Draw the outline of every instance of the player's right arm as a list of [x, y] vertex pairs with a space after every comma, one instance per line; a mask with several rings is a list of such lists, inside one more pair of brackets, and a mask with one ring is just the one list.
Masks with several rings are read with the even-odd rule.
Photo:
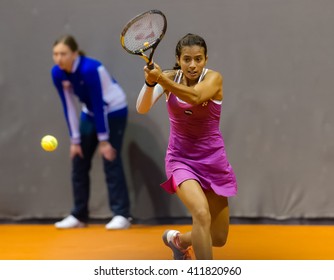
[[[138, 113], [143, 114], [147, 113], [153, 106], [157, 101], [165, 92], [165, 91], [161, 85], [157, 84], [153, 87], [148, 87], [145, 82], [139, 94], [137, 99], [136, 108]], [[165, 71], [165, 72], [169, 78], [173, 79], [174, 75], [175, 75], [174, 71]], [[150, 81], [147, 80], [147, 75], [145, 72], [145, 79], [150, 85]], [[158, 64], [157, 67], [159, 67]], [[145, 69], [146, 65], [144, 68]]]
[[145, 84], [144, 84], [138, 96], [136, 106], [137, 112], [141, 114], [146, 114], [152, 107], [161, 96], [162, 95], [164, 91], [162, 87], [158, 84], [154, 87], [150, 87]]

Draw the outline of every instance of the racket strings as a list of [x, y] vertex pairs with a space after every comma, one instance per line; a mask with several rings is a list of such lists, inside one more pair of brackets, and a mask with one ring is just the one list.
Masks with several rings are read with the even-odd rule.
[[124, 44], [127, 49], [134, 52], [143, 50], [147, 49], [154, 43], [159, 39], [163, 32], [165, 24], [164, 18], [158, 14], [148, 14], [140, 19], [130, 26], [124, 35]]

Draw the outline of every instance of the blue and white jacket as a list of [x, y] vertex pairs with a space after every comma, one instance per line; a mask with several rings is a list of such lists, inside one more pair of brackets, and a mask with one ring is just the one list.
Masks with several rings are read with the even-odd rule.
[[82, 113], [87, 114], [94, 118], [97, 134], [99, 141], [109, 140], [109, 131], [107, 115], [117, 111], [127, 109], [127, 102], [125, 93], [115, 79], [111, 77], [105, 67], [98, 61], [85, 56], [78, 56], [73, 65], [71, 73], [61, 70], [57, 64], [53, 67], [51, 73], [54, 84], [58, 91], [63, 107], [66, 120], [71, 138], [71, 142], [76, 144], [80, 143], [80, 137], [78, 115], [76, 111], [76, 103], [74, 97], [76, 96], [82, 104]]

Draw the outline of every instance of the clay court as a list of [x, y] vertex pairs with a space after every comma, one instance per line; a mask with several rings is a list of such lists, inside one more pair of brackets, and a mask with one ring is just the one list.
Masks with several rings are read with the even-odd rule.
[[[20, 225], [9, 224], [0, 226], [0, 234], [1, 238], [0, 249], [0, 260], [7, 260], [166, 260], [171, 259], [171, 253], [161, 240], [161, 236], [165, 229], [171, 228], [183, 231], [190, 230], [191, 225], [133, 225], [131, 229], [118, 231], [106, 231], [103, 224], [94, 224], [82, 229], [60, 230], [55, 229], [53, 225]], [[334, 227], [322, 225], [231, 225], [229, 238], [228, 242], [224, 248], [214, 248], [214, 259], [219, 260], [334, 260]]]

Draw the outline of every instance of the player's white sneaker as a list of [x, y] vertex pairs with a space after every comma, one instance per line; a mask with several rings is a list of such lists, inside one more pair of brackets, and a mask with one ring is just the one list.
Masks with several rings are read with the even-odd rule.
[[78, 220], [78, 219], [71, 215], [69, 215], [69, 216], [60, 221], [55, 223], [55, 227], [59, 229], [63, 229], [78, 228], [82, 228], [86, 226], [86, 224]]
[[127, 229], [131, 226], [130, 219], [124, 217], [124, 216], [117, 215], [113, 217], [109, 223], [105, 226], [107, 230]]
[[182, 249], [177, 246], [175, 242], [175, 238], [180, 234], [180, 232], [176, 230], [166, 230], [163, 235], [162, 238], [166, 246], [167, 246], [172, 250], [173, 254], [173, 259], [176, 260], [191, 260], [191, 256], [189, 250], [190, 249], [189, 247], [186, 249]]

